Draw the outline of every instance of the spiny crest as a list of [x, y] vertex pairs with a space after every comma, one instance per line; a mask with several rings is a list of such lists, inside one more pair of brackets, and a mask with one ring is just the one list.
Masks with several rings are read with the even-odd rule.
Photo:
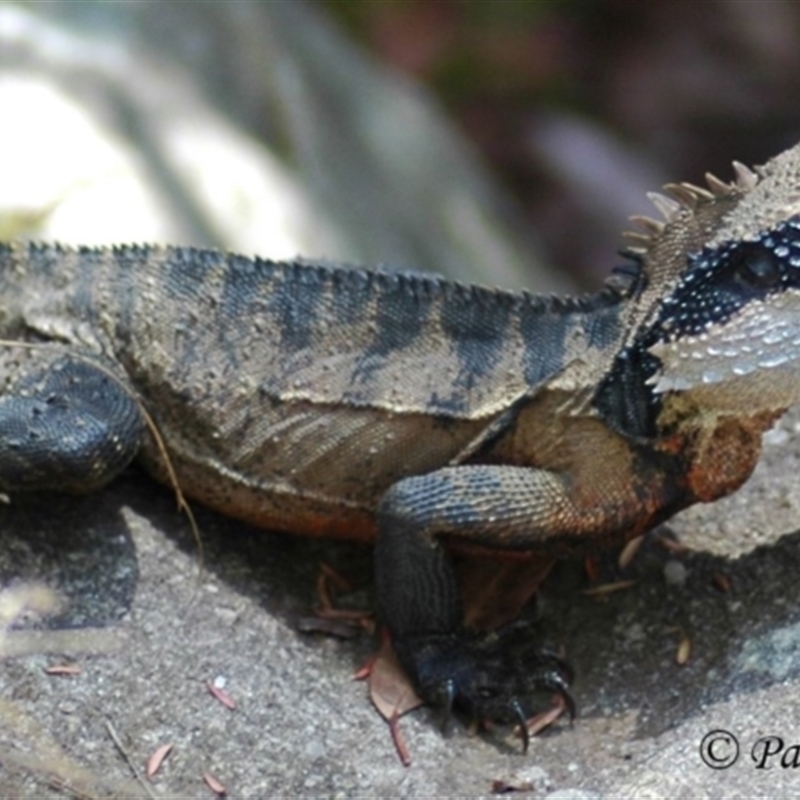
[[686, 182], [668, 184], [663, 187], [666, 194], [651, 191], [647, 196], [664, 219], [658, 219], [642, 215], [632, 215], [629, 219], [643, 230], [640, 231], [624, 231], [623, 236], [630, 245], [628, 252], [633, 256], [645, 256], [656, 239], [662, 235], [666, 226], [677, 221], [686, 213], [691, 214], [700, 206], [734, 194], [743, 194], [753, 189], [759, 181], [758, 174], [739, 162], [733, 161], [735, 180], [727, 184], [711, 173], [706, 173], [705, 178], [708, 189]]

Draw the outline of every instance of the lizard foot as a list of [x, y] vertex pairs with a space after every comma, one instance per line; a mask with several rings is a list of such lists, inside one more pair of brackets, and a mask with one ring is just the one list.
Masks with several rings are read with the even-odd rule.
[[525, 722], [530, 714], [528, 707], [531, 695], [545, 690], [559, 694], [572, 720], [575, 715], [575, 703], [568, 689], [574, 675], [568, 664], [556, 655], [534, 646], [528, 623], [515, 623], [488, 633], [463, 630], [450, 633], [434, 633], [399, 636], [393, 639], [393, 646], [400, 662], [413, 681], [421, 698], [427, 703], [445, 707], [445, 726], [454, 708], [459, 708], [479, 720], [489, 720], [500, 723], [517, 722], [522, 726], [524, 752], [528, 744]]

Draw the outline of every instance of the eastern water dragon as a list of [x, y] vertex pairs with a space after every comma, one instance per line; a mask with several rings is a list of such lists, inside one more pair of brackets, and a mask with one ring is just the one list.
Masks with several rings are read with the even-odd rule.
[[302, 262], [281, 263], [183, 247], [129, 246], [101, 249], [22, 243], [0, 244], [0, 337], [10, 343], [0, 348], [0, 491], [97, 490], [137, 456], [154, 476], [167, 482], [169, 475], [142, 410], [155, 422], [183, 493], [205, 505], [258, 526], [309, 535], [374, 541], [378, 599], [397, 654], [423, 699], [492, 719], [522, 718], [534, 690], [558, 691], [571, 709], [568, 665], [526, 643], [518, 626], [481, 634], [465, 627], [450, 551], [528, 553], [551, 559], [624, 543], [693, 503], [725, 496], [746, 481], [760, 454], [761, 435], [800, 395], [800, 144], [753, 171], [738, 164], [731, 184], [708, 175], [706, 188], [677, 183], [653, 198], [664, 219], [638, 218], [641, 231], [631, 235], [627, 262], [596, 295], [561, 299], [464, 285], [434, 277]]

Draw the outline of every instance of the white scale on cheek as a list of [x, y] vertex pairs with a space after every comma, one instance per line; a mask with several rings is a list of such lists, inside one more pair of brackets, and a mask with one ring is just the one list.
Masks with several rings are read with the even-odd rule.
[[[800, 358], [800, 291], [789, 290], [766, 301], [751, 302], [725, 323], [711, 325], [702, 333], [655, 344], [648, 350], [661, 361], [661, 368], [647, 382], [655, 387], [655, 393], [685, 390], [704, 384], [712, 384], [749, 374], [757, 370], [766, 370], [784, 365]], [[800, 361], [797, 366], [800, 381]]]

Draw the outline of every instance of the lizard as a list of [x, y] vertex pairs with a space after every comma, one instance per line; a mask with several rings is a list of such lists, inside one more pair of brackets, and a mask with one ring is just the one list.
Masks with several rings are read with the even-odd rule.
[[753, 171], [737, 163], [731, 183], [706, 175], [707, 188], [685, 183], [669, 185], [652, 199], [664, 218], [638, 217], [621, 265], [595, 295], [555, 297], [468, 285], [428, 275], [297, 261], [277, 262], [205, 249], [170, 246], [67, 247], [30, 242], [0, 243], [0, 492], [97, 491], [137, 457], [155, 478], [168, 483], [172, 473], [185, 495], [218, 511], [262, 527], [309, 535], [374, 542], [377, 598], [399, 660], [423, 700], [498, 721], [525, 720], [532, 695], [541, 690], [556, 691], [574, 716], [569, 664], [536, 644], [514, 623], [490, 633], [467, 628], [450, 550], [559, 558], [623, 544], [695, 502], [708, 502], [734, 491], [747, 479], [759, 457], [761, 436], [800, 394], [800, 144]]

